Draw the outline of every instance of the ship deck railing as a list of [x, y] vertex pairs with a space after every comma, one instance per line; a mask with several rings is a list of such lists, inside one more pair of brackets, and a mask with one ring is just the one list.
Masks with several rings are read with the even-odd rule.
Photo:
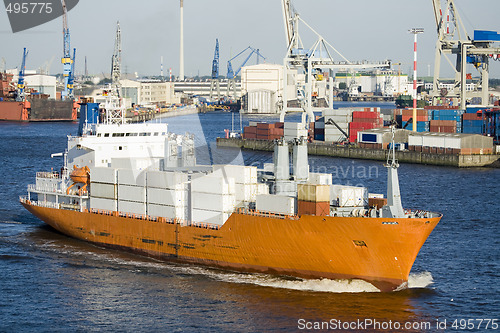
[[156, 217], [148, 215], [136, 214], [123, 212], [113, 211], [92, 208], [87, 212], [95, 214], [120, 217], [125, 218], [136, 219], [148, 221], [155, 222], [170, 224], [178, 224], [182, 226], [190, 226], [200, 228], [216, 230], [220, 229], [221, 226], [216, 224], [192, 222], [192, 221], [174, 218], [160, 217]]
[[53, 171], [49, 172], [37, 172], [36, 175], [37, 178], [45, 178], [56, 179], [60, 178], [60, 176], [59, 172], [56, 172]]
[[280, 219], [287, 219], [298, 220], [301, 218], [297, 215], [295, 215], [289, 214], [291, 215], [275, 213], [271, 212], [261, 211], [243, 208], [238, 208], [235, 213], [254, 216], [273, 218]]
[[28, 198], [24, 196], [19, 196], [20, 202], [31, 205], [36, 206], [42, 207], [59, 209], [60, 208], [60, 204], [58, 203], [48, 201], [28, 200]]

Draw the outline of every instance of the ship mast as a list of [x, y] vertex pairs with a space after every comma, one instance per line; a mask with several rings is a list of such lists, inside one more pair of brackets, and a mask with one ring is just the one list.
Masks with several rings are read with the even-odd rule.
[[387, 206], [383, 206], [383, 217], [396, 218], [401, 218], [405, 216], [405, 214], [402, 206], [399, 183], [398, 174], [399, 163], [396, 159], [395, 150], [395, 127], [394, 124], [391, 128], [392, 133], [391, 148], [387, 157], [387, 161], [385, 166], [388, 170], [387, 187]]

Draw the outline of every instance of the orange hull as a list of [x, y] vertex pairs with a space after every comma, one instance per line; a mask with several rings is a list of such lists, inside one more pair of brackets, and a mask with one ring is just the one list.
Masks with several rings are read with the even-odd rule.
[[58, 231], [75, 238], [107, 246], [120, 248], [160, 258], [182, 262], [197, 263], [217, 267], [242, 271], [270, 273], [308, 278], [350, 279], [355, 278], [366, 280], [383, 291], [393, 290], [406, 283], [412, 266], [421, 247], [441, 218], [396, 219], [316, 216], [304, 215], [298, 219], [283, 219], [234, 213], [220, 229], [216, 230], [141, 219], [42, 207], [22, 203], [25, 208]]

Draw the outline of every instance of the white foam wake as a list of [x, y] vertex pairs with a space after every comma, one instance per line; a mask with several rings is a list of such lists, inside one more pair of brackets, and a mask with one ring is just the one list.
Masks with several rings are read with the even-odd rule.
[[425, 288], [433, 283], [433, 278], [431, 273], [429, 272], [420, 272], [418, 273], [410, 273], [408, 281], [408, 286], [410, 289], [417, 288]]

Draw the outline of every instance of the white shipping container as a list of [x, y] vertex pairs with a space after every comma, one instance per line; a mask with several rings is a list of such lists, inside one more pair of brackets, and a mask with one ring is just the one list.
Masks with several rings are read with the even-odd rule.
[[312, 184], [327, 185], [332, 185], [332, 174], [322, 173], [314, 173], [310, 172], [309, 175], [309, 180], [308, 182]]
[[118, 184], [125, 185], [129, 185], [145, 187], [146, 185], [146, 172], [141, 172], [137, 170], [127, 169], [118, 169]]
[[297, 138], [304, 137], [308, 137], [308, 130], [303, 129], [305, 130], [286, 129], [285, 127], [284, 132], [284, 136], [286, 137]]
[[117, 169], [105, 167], [92, 167], [94, 168], [90, 168], [90, 178], [92, 182], [104, 183], [113, 184], [117, 184]]
[[147, 202], [153, 204], [175, 206], [188, 206], [188, 190], [172, 190], [168, 189], [148, 188], [147, 191]]
[[219, 212], [206, 210], [194, 209], [192, 211], [192, 221], [196, 223], [207, 223], [219, 225], [223, 225], [227, 220], [230, 217], [231, 213], [225, 212]]
[[118, 211], [120, 212], [132, 214], [142, 215], [146, 215], [146, 203], [144, 202], [136, 202], [132, 201], [118, 200]]
[[382, 194], [369, 193], [368, 196], [368, 198], [384, 198], [384, 195]]
[[117, 211], [117, 200], [100, 198], [92, 197], [90, 197], [90, 208], [93, 209], [103, 210], [110, 211]]
[[337, 142], [345, 139], [346, 137], [342, 134], [338, 134], [340, 135], [325, 135], [325, 142]]
[[[337, 127], [333, 126], [331, 127], [326, 127], [324, 131], [325, 135], [325, 136], [330, 135], [339, 135], [343, 134]], [[345, 128], [341, 127], [344, 132], [347, 133], [348, 133], [348, 131], [347, 127]]]
[[186, 206], [174, 207], [176, 206], [158, 205], [149, 203], [147, 206], [147, 214], [154, 217], [164, 217], [173, 219], [175, 218], [183, 220], [188, 220], [188, 209]]
[[194, 192], [208, 193], [219, 194], [235, 194], [235, 183], [234, 178], [226, 178], [209, 174], [195, 179], [192, 179], [191, 184], [191, 191]]
[[257, 193], [257, 184], [237, 184], [239, 183], [235, 184], [235, 198], [237, 202], [245, 201], [246, 202], [255, 202]]
[[351, 120], [351, 116], [349, 115], [327, 115], [325, 116], [324, 117], [324, 121], [327, 127], [328, 125], [328, 121], [331, 120], [339, 125], [349, 123]]
[[178, 172], [153, 171], [152, 171], [147, 172], [147, 187], [159, 188], [168, 189], [182, 189], [186, 188], [188, 180], [188, 176], [186, 173]]
[[123, 185], [119, 184], [118, 187], [118, 199], [121, 200], [129, 201], [142, 202], [146, 202], [146, 188], [144, 187], [137, 186]]
[[295, 203], [296, 199], [295, 197], [279, 195], [267, 195], [263, 194], [261, 195], [257, 195], [256, 200], [256, 210], [262, 212], [268, 212], [287, 215], [296, 215], [296, 205]]
[[257, 181], [257, 167], [252, 166], [236, 165], [214, 165], [213, 175], [217, 176], [230, 178], [234, 178], [236, 184], [255, 184]]
[[213, 211], [228, 212], [233, 211], [236, 203], [235, 199], [235, 195], [231, 194], [217, 194], [209, 193], [191, 192], [191, 204], [194, 209], [209, 210]]
[[257, 183], [257, 188], [256, 195], [265, 194], [269, 194], [269, 187], [268, 185], [263, 183], [259, 183], [258, 185]]
[[338, 116], [342, 115], [347, 116], [351, 116], [353, 111], [351, 108], [343, 108], [339, 109], [325, 109], [322, 111], [322, 115], [325, 116], [334, 115]]
[[368, 193], [367, 189], [363, 187], [359, 187], [340, 185], [330, 185], [330, 191], [331, 203], [333, 206], [346, 207], [365, 207], [368, 203]]
[[301, 130], [305, 129], [305, 124], [297, 122], [284, 122], [284, 129], [286, 132], [287, 128], [289, 130]]
[[115, 184], [111, 184], [101, 183], [91, 182], [90, 185], [90, 191], [89, 189], [90, 196], [95, 197], [111, 199], [116, 200], [117, 198], [117, 185]]
[[422, 136], [418, 135], [409, 135], [408, 138], [408, 145], [411, 146], [422, 146], [423, 140], [422, 141]]
[[249, 91], [247, 98], [247, 113], [255, 113], [272, 114], [276, 113], [276, 101], [275, 92], [268, 90], [257, 90], [253, 91]]

